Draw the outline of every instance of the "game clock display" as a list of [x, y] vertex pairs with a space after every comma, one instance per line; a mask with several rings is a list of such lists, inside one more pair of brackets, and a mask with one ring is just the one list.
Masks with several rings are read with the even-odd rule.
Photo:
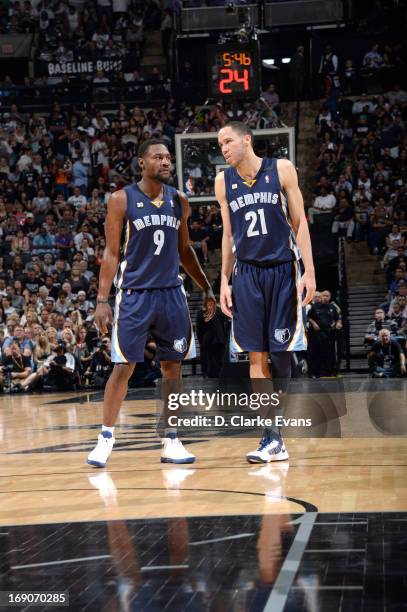
[[209, 91], [208, 95], [213, 98], [220, 98], [232, 100], [250, 99], [254, 99], [258, 97], [260, 92], [260, 76], [259, 53], [258, 43], [255, 41], [248, 43], [231, 43], [216, 45], [208, 45], [207, 52], [209, 83]]

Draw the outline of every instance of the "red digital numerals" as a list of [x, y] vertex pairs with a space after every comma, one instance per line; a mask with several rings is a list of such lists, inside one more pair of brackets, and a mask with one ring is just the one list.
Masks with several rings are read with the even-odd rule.
[[233, 83], [242, 84], [244, 91], [249, 91], [249, 72], [247, 69], [243, 69], [241, 75], [239, 70], [235, 69], [233, 70], [229, 68], [224, 68], [219, 71], [221, 75], [226, 75], [225, 78], [220, 79], [219, 84], [219, 89], [221, 93], [225, 94], [229, 94], [233, 93], [233, 89], [227, 86]]

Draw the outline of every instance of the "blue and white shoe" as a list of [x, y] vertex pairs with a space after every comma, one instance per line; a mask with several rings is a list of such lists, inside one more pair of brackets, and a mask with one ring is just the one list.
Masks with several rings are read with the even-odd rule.
[[96, 446], [89, 454], [87, 459], [87, 463], [95, 467], [104, 468], [111, 453], [115, 442], [115, 439], [110, 432], [106, 431], [100, 433], [98, 437], [98, 442]]
[[186, 464], [195, 462], [196, 457], [192, 454], [187, 451], [180, 440], [178, 438], [166, 437], [162, 439], [162, 444], [163, 446], [161, 454], [161, 462], [163, 463]]
[[289, 456], [284, 444], [282, 438], [272, 438], [269, 436], [265, 436], [261, 439], [258, 449], [246, 455], [247, 461], [250, 463], [268, 463], [274, 461], [280, 461], [287, 460]]

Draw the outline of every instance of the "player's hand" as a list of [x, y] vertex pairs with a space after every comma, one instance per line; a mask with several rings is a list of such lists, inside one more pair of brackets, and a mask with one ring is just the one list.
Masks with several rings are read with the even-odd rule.
[[405, 375], [407, 371], [407, 370], [405, 365], [401, 365], [400, 367], [400, 371], [402, 375]]
[[95, 315], [95, 325], [101, 335], [105, 335], [108, 331], [107, 326], [109, 323], [112, 324], [113, 317], [112, 313], [112, 309], [108, 303], [98, 303], [96, 308]]
[[302, 299], [303, 292], [306, 291], [306, 294], [302, 302], [302, 306], [304, 307], [312, 301], [316, 288], [315, 273], [312, 271], [305, 271], [304, 275], [302, 276], [299, 291], [299, 298]]
[[207, 322], [212, 319], [215, 313], [216, 309], [216, 300], [212, 290], [213, 289], [209, 289], [203, 293], [203, 305], [204, 321]]
[[220, 293], [220, 303], [221, 309], [224, 314], [230, 318], [232, 318], [232, 291], [230, 285], [222, 285]]

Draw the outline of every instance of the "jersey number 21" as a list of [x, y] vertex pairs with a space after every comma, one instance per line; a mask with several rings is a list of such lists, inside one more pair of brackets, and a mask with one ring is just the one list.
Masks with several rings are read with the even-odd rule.
[[[268, 233], [264, 213], [264, 209], [260, 209], [256, 211], [248, 211], [245, 216], [245, 220], [250, 222], [247, 232], [247, 236], [250, 237], [257, 236], [261, 233], [262, 235], [266, 235]], [[258, 222], [260, 222], [260, 226], [261, 232], [257, 229], [255, 229], [257, 224], [258, 227]]]

